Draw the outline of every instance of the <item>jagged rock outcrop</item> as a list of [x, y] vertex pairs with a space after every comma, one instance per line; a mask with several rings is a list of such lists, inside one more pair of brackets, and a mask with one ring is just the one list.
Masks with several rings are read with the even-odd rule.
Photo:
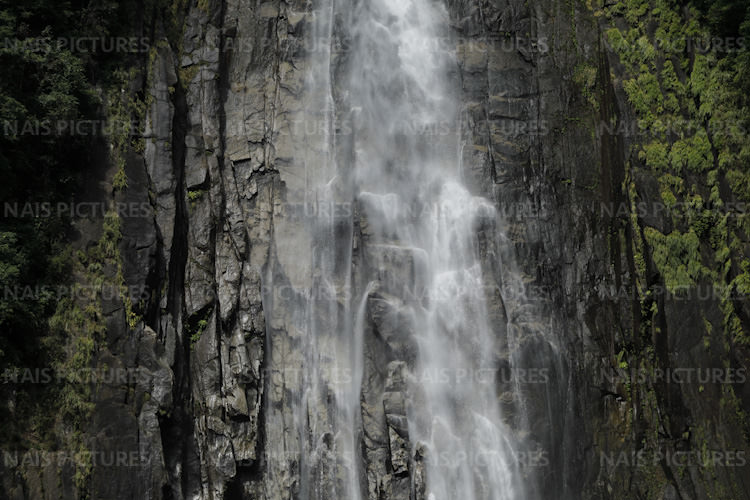
[[[136, 467], [93, 467], [90, 485], [91, 498], [264, 498], [278, 500], [300, 494], [297, 458], [279, 455], [280, 444], [300, 447], [288, 406], [299, 383], [300, 339], [290, 307], [299, 292], [313, 288], [307, 254], [313, 245], [290, 195], [302, 186], [298, 158], [316, 151], [299, 132], [299, 115], [305, 104], [304, 80], [311, 63], [305, 41], [312, 24], [308, 3], [300, 1], [207, 0], [190, 2], [185, 12], [176, 14], [184, 32], [167, 36], [164, 24], [154, 27], [158, 37], [147, 71], [150, 97], [143, 153], [128, 157], [125, 201], [150, 203], [153, 215], [123, 220], [121, 250], [125, 285], [149, 290], [149, 299], [136, 307], [140, 320], [130, 329], [122, 303], [105, 304], [108, 337], [97, 353], [96, 364], [139, 370], [136, 383], [103, 385], [95, 393], [95, 416], [87, 430], [91, 449], [135, 451], [146, 464]], [[546, 454], [547, 466], [532, 469], [539, 498], [623, 498], [648, 491], [649, 498], [705, 499], [704, 478], [694, 468], [681, 475], [675, 465], [659, 464], [666, 481], [649, 484], [642, 477], [630, 480], [632, 466], [611, 468], [600, 460], [603, 453], [637, 452], [643, 428], [621, 436], [626, 408], [620, 388], [601, 379], [616, 367], [614, 345], [638, 335], [638, 305], [627, 296], [608, 296], [606, 289], [633, 286], [633, 259], [609, 238], [627, 238], [621, 222], [602, 213], [601, 204], [623, 204], [627, 144], [619, 137], [595, 134], [579, 124], [611, 119], [633, 120], [608, 53], [600, 44], [599, 22], [584, 5], [539, 1], [448, 0], [450, 22], [456, 36], [465, 180], [473, 192], [494, 202], [503, 227], [477, 226], [490, 320], [498, 338], [512, 338], [512, 345], [499, 345], [498, 359], [516, 356], [548, 377], [541, 396], [538, 383], [514, 388], [506, 379], [498, 383], [498, 399], [514, 421], [522, 400], [529, 420], [512, 424], [534, 430], [525, 438]], [[410, 439], [406, 417], [408, 404], [418, 404], [418, 395], [406, 392], [404, 366], [414, 354], [408, 315], [402, 314], [409, 290], [389, 289], [389, 273], [414, 273], [420, 259], [403, 248], [366, 246], [369, 221], [353, 206], [355, 268], [385, 269], [380, 286], [368, 297], [361, 404], [363, 481], [368, 499], [424, 499], [425, 450]], [[665, 366], [722, 367], [720, 358], [701, 349], [700, 317], [721, 324], [717, 304], [661, 297], [659, 305]], [[702, 394], [695, 385], [656, 387], [657, 406], [667, 414], [659, 429], [673, 449], [695, 449], [697, 441], [682, 437], [696, 420], [709, 420], [722, 395], [715, 386]], [[67, 480], [59, 488], [50, 471], [26, 470], [22, 487], [4, 475], [4, 488], [10, 498], [74, 498], [77, 494]], [[581, 60], [599, 68], [600, 109], [593, 109], [570, 77]], [[747, 449], [746, 434], [719, 422], [707, 447]], [[748, 495], [747, 466], [723, 469], [716, 480]], [[655, 198], [647, 172], [636, 184], [643, 199]], [[346, 64], [346, 50], [334, 55], [333, 75]], [[665, 232], [669, 221], [656, 218], [642, 221]], [[750, 406], [750, 394], [738, 385], [743, 409]], [[740, 353], [730, 363], [745, 367], [746, 353]]]

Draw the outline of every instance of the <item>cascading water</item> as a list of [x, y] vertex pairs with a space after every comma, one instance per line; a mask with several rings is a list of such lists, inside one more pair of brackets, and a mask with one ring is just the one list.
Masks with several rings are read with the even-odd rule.
[[448, 72], [455, 66], [448, 41], [448, 16], [444, 9], [427, 0], [381, 0], [360, 4], [353, 17], [357, 53], [351, 83], [351, 106], [361, 109], [360, 126], [355, 133], [356, 182], [367, 219], [375, 227], [369, 245], [393, 245], [391, 252], [409, 252], [421, 271], [414, 281], [424, 286], [425, 296], [411, 304], [417, 355], [407, 383], [413, 400], [407, 413], [410, 441], [424, 443], [427, 449], [426, 498], [443, 499], [524, 499], [512, 438], [499, 413], [492, 374], [494, 345], [481, 292], [484, 288], [476, 244], [475, 223], [483, 216], [492, 216], [492, 204], [471, 195], [460, 183], [456, 96]]
[[[518, 461], [522, 439], [509, 427], [498, 402], [499, 340], [489, 322], [477, 235], [478, 227], [497, 218], [491, 202], [470, 194], [461, 182], [461, 148], [455, 55], [446, 9], [435, 0], [369, 0], [338, 6], [331, 0], [324, 0], [314, 8], [310, 65], [306, 87], [306, 107], [298, 114], [304, 122], [304, 173], [289, 190], [289, 200], [304, 204], [305, 214], [299, 230], [307, 230], [312, 250], [305, 282], [292, 284], [299, 293], [284, 306], [295, 314], [286, 327], [287, 337], [270, 334], [271, 365], [287, 353], [299, 352], [300, 375], [271, 381], [270, 391], [292, 407], [291, 417], [268, 403], [268, 425], [281, 428], [266, 446], [274, 456], [293, 457], [300, 483], [288, 485], [303, 499], [360, 499], [367, 489], [362, 462], [361, 386], [363, 375], [363, 337], [368, 334], [368, 306], [371, 299], [393, 304], [403, 319], [400, 328], [409, 335], [415, 353], [406, 355], [406, 428], [413, 458], [417, 446], [424, 450], [426, 483], [419, 493], [412, 484], [412, 497], [434, 500], [526, 500], [535, 496]], [[346, 53], [334, 55], [336, 19], [349, 30]], [[270, 464], [267, 485], [296, 481]], [[274, 329], [273, 299], [264, 301]], [[517, 347], [518, 337], [510, 334], [505, 348]], [[368, 265], [352, 266], [357, 253]]]

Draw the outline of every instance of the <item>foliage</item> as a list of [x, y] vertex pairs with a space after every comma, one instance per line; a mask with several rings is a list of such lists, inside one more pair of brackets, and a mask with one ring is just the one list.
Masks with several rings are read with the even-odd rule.
[[696, 233], [692, 230], [686, 233], [675, 232], [665, 235], [650, 227], [646, 227], [644, 231], [646, 239], [652, 248], [652, 257], [664, 280], [665, 285], [671, 293], [693, 286], [704, 273], [699, 251], [700, 242]]
[[[620, 62], [613, 66], [615, 85], [620, 85], [641, 127], [641, 136], [624, 141], [630, 145], [623, 189], [632, 206], [627, 230], [635, 275], [633, 279], [640, 301], [640, 314], [635, 315], [627, 362], [649, 368], [663, 368], [671, 362], [653, 356], [661, 331], [655, 317], [660, 314], [653, 289], [662, 285], [672, 294], [700, 285], [719, 291], [718, 300], [701, 303], [705, 333], [702, 347], [733, 363], [746, 363], [744, 346], [750, 345], [746, 312], [750, 290], [750, 219], [737, 201], [750, 202], [750, 4], [746, 0], [625, 0], [601, 3], [595, 15], [604, 22], [603, 37]], [[721, 413], [691, 426], [692, 435], [683, 436], [685, 446], [705, 451], [719, 428], [743, 427], [746, 440], [750, 434], [750, 424], [731, 383], [721, 386]], [[633, 423], [632, 436], [653, 433], [670, 427], [668, 409], [671, 396], [652, 384], [628, 388], [628, 404], [641, 420]], [[669, 209], [661, 222], [666, 234], [649, 225], [654, 219], [639, 216], [636, 208], [643, 200], [652, 203], [660, 200], [638, 198], [649, 190], [635, 188], [636, 180], [650, 176], [658, 180], [661, 201]], [[715, 479], [716, 471], [711, 464], [703, 464], [701, 472], [710, 498], [735, 498], [738, 493]], [[646, 437], [638, 445], [642, 451], [663, 452], [663, 447], [675, 445], [659, 435]], [[705, 398], [713, 388], [698, 384], [692, 397]], [[721, 325], [707, 321], [710, 312], [722, 318]], [[663, 487], [649, 485], [649, 495], [663, 491]], [[622, 356], [611, 359], [614, 366], [622, 365]]]
[[201, 313], [197, 313], [189, 319], [186, 326], [186, 330], [189, 336], [191, 350], [194, 349], [195, 345], [200, 339], [203, 333], [209, 324], [209, 320], [214, 309], [209, 307]]
[[[60, 202], [68, 204], [79, 194], [79, 187], [101, 166], [101, 157], [94, 155], [108, 142], [112, 144], [113, 162], [118, 165], [113, 188], [121, 190], [128, 187], [120, 152], [132, 145], [131, 116], [141, 101], [130, 99], [131, 67], [143, 58], [139, 53], [112, 52], [90, 44], [76, 45], [75, 41], [115, 40], [134, 37], [136, 24], [145, 23], [142, 12], [156, 12], [157, 4], [167, 0], [102, 0], [91, 2], [64, 0], [34, 0], [23, 2], [0, 0], [0, 126], [0, 172], [4, 180], [0, 188], [0, 279], [3, 289], [0, 298], [0, 373], [22, 373], [23, 369], [50, 369], [63, 377], [48, 384], [0, 385], [0, 416], [5, 424], [0, 431], [2, 447], [60, 447], [85, 452], [83, 433], [91, 413], [91, 387], [76, 378], [76, 374], [90, 367], [105, 329], [97, 293], [82, 299], [78, 282], [91, 289], [112, 281], [108, 269], [116, 269], [118, 284], [122, 281], [118, 244], [120, 238], [119, 219], [111, 212], [103, 218], [102, 239], [89, 249], [74, 252], [65, 244], [71, 228], [70, 214], [53, 210]], [[83, 497], [90, 467], [78, 467], [75, 475]], [[81, 123], [101, 123], [105, 115], [110, 123], [80, 131], [72, 127]], [[128, 321], [133, 321], [132, 306], [126, 305]], [[15, 400], [12, 407], [5, 402]]]

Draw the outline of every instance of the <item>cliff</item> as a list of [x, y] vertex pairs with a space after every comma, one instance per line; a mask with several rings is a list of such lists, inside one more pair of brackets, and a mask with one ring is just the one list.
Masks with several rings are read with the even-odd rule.
[[[727, 132], [728, 122], [742, 129], [734, 94], [714, 96], [728, 71], [715, 56], [655, 46], [662, 29], [679, 38], [677, 26], [688, 26], [697, 12], [669, 2], [598, 5], [593, 2], [448, 0], [449, 25], [456, 47], [462, 176], [471, 193], [491, 201], [500, 216], [475, 226], [490, 324], [497, 338], [510, 338], [506, 324], [516, 326], [515, 344], [499, 346], [501, 359], [518, 359], [529, 377], [520, 387], [500, 380], [497, 395], [512, 428], [545, 460], [525, 467], [531, 498], [585, 499], [750, 499], [748, 451], [750, 394], [743, 373], [748, 364], [747, 235], [742, 203], [746, 195], [746, 137]], [[80, 432], [79, 444], [89, 451], [134, 453], [139, 464], [77, 466], [52, 464], [3, 466], [1, 488], [6, 498], [298, 498], [302, 463], [278, 450], [294, 449], [291, 400], [304, 356], [294, 308], [299, 290], [311, 286], [310, 241], [299, 211], [343, 208], [352, 228], [350, 263], [356, 280], [379, 266], [385, 276], [412, 272], [416, 262], [401, 254], [376, 253], [367, 242], [373, 230], [358, 203], [333, 207], [300, 205], [301, 157], [320, 153], [307, 141], [318, 125], [298, 121], [311, 99], [304, 82], [317, 63], [309, 42], [315, 13], [302, 1], [190, 0], [148, 10], [140, 28], [152, 38], [150, 50], [125, 80], [123, 94], [110, 99], [145, 117], [141, 145], [119, 144], [121, 162], [101, 158], [85, 191], [89, 199], [148, 207], [147, 215], [128, 213], [80, 225], [74, 249], [105, 248], [100, 275], [127, 292], [94, 301], [93, 320], [70, 332], [71, 353], [81, 349], [79, 338], [91, 339], [87, 367], [128, 370], [138, 376], [92, 384], [81, 395], [93, 404], [75, 423], [59, 424], [57, 433]], [[406, 395], [402, 371], [413, 351], [398, 314], [404, 300], [384, 288], [366, 302], [359, 452], [361, 485], [368, 499], [424, 499], [422, 451], [403, 431]], [[345, 78], [353, 35], [343, 14], [334, 19], [330, 75], [342, 158], [351, 153]], [[655, 131], [655, 119], [684, 119], [680, 130]], [[336, 481], [332, 471], [321, 470], [320, 481]], [[75, 276], [81, 283], [94, 280], [90, 272]], [[693, 20], [694, 37], [708, 33]], [[533, 373], [544, 374], [544, 383], [533, 382]], [[146, 290], [132, 299], [127, 290]]]

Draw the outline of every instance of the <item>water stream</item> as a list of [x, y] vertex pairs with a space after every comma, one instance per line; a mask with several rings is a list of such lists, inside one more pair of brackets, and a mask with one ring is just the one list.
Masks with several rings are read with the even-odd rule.
[[[502, 415], [497, 382], [499, 340], [490, 322], [477, 231], [483, 223], [497, 219], [493, 203], [469, 192], [462, 181], [460, 112], [454, 42], [449, 26], [449, 16], [442, 2], [433, 0], [373, 0], [342, 3], [324, 0], [315, 4], [312, 28], [313, 49], [306, 83], [307, 103], [300, 116], [308, 123], [304, 171], [298, 195], [305, 205], [319, 207], [304, 216], [312, 250], [306, 294], [295, 302], [294, 327], [301, 354], [299, 383], [292, 391], [293, 422], [282, 425], [294, 434], [295, 443], [268, 443], [280, 453], [299, 451], [299, 499], [361, 499], [367, 490], [362, 461], [361, 387], [364, 369], [363, 337], [374, 334], [368, 326], [368, 302], [373, 295], [397, 308], [405, 319], [402, 331], [415, 346], [414, 357], [408, 357], [406, 381], [408, 435], [412, 456], [417, 443], [427, 451], [424, 497], [433, 500], [527, 500], [533, 497], [518, 459], [524, 445]], [[354, 252], [364, 256], [367, 266], [353, 268]], [[346, 36], [345, 50], [336, 53], [341, 37]], [[348, 32], [336, 34], [337, 19]]]

